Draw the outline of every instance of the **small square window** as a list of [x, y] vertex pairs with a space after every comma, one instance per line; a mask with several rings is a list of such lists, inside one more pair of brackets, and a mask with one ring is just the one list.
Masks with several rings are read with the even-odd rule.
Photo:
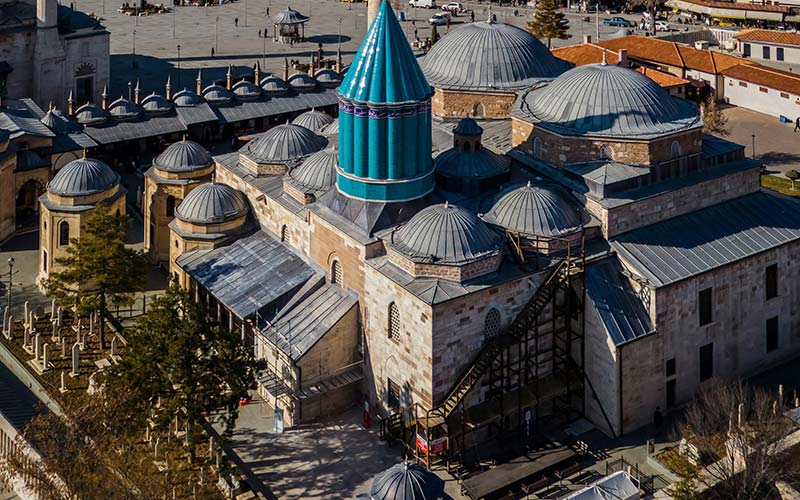
[[759, 87], [759, 91], [763, 93], [768, 93], [768, 88], [764, 87]]
[[779, 324], [778, 321], [778, 317], [771, 317], [766, 322], [766, 350], [768, 353], [777, 350], [779, 345], [778, 328]]
[[744, 82], [740, 81], [739, 84], [740, 87], [742, 87], [746, 88], [748, 86], [746, 82]]
[[675, 358], [671, 358], [666, 361], [666, 377], [670, 377], [675, 375], [676, 373], [676, 360]]
[[789, 97], [790, 97], [788, 93], [785, 93], [781, 92], [780, 94], [781, 98], [789, 99]]

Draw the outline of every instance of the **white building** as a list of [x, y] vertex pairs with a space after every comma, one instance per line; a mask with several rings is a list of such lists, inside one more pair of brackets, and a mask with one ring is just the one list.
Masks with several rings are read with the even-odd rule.
[[750, 29], [739, 32], [735, 37], [735, 50], [742, 54], [742, 57], [765, 61], [776, 61], [790, 63], [800, 63], [800, 33], [759, 29]]
[[723, 90], [720, 94], [727, 103], [778, 117], [782, 115], [794, 120], [800, 112], [800, 75], [758, 65], [737, 65], [722, 71], [723, 83]]

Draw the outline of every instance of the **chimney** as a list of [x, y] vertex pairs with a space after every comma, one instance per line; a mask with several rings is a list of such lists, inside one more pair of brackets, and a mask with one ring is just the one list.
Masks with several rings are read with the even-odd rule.
[[583, 44], [588, 44], [592, 43], [592, 38], [590, 34], [584, 34], [583, 37]]
[[105, 85], [103, 91], [101, 95], [101, 106], [103, 110], [106, 110], [108, 106], [108, 102], [107, 85]]
[[200, 69], [199, 68], [196, 83], [196, 93], [197, 95], [201, 95], [202, 91], [202, 73], [201, 75], [202, 70]]
[[284, 81], [288, 81], [289, 75], [289, 67], [288, 58], [285, 58], [285, 62], [282, 77]]
[[340, 74], [341, 76], [342, 70], [342, 60], [341, 53], [340, 49], [337, 49], [337, 56], [335, 68], [336, 72]]
[[74, 103], [72, 90], [70, 90], [70, 91], [67, 102], [67, 112], [70, 116], [74, 114]]
[[628, 57], [627, 54], [627, 50], [625, 49], [620, 49], [618, 52], [618, 65], [626, 68], [629, 67]]
[[313, 78], [315, 74], [315, 63], [316, 65], [315, 58], [315, 57], [312, 53], [311, 60], [309, 66], [309, 68], [308, 75]]
[[226, 88], [231, 91], [232, 85], [232, 67], [230, 64], [226, 75]]
[[171, 100], [173, 98], [172, 97], [171, 76], [169, 74], [168, 77], [166, 84], [165, 91], [165, 96], [167, 100]]
[[137, 105], [141, 104], [140, 103], [140, 83], [138, 78], [134, 90], [134, 103]]
[[261, 72], [260, 66], [260, 62], [257, 61], [254, 72], [254, 81], [255, 85], [260, 86], [261, 81], [260, 78], [260, 70]]
[[57, 0], [36, 0], [37, 28], [41, 29], [48, 28], [53, 28], [57, 26], [57, 14], [58, 4]]

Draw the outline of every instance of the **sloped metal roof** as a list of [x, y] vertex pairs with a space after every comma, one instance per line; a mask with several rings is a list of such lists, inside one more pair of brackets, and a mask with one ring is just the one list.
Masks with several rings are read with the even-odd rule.
[[42, 124], [46, 125], [49, 129], [58, 134], [81, 133], [81, 127], [75, 122], [66, 117], [62, 112], [57, 109], [48, 111], [41, 119]]
[[107, 190], [120, 183], [120, 176], [102, 161], [94, 159], [77, 159], [70, 162], [59, 170], [47, 186], [47, 190], [55, 195], [66, 196], [84, 196], [99, 193]]
[[329, 148], [313, 154], [303, 162], [300, 166], [293, 168], [289, 174], [289, 180], [303, 190], [317, 193], [327, 191], [335, 185], [336, 181], [336, 168], [338, 164], [338, 150], [335, 148]]
[[199, 96], [194, 92], [190, 91], [186, 89], [183, 89], [175, 94], [173, 97], [173, 101], [175, 105], [180, 107], [185, 106], [194, 106], [199, 104], [202, 102]]
[[129, 119], [137, 117], [140, 113], [140, 109], [132, 102], [122, 97], [119, 98], [108, 106], [108, 114], [115, 119]]
[[507, 91], [523, 89], [539, 81], [552, 79], [570, 68], [570, 64], [557, 58], [537, 39], [526, 31], [508, 24], [487, 21], [466, 24], [452, 30], [433, 46], [421, 63], [425, 75], [433, 87], [455, 90]]
[[306, 157], [324, 148], [327, 144], [327, 140], [308, 129], [300, 126], [287, 123], [273, 128], [243, 147], [241, 153], [254, 161], [267, 164], [292, 162]]
[[52, 137], [56, 134], [52, 131], [40, 121], [44, 115], [31, 99], [21, 99], [19, 100], [8, 100], [6, 107], [0, 109], [0, 129], [4, 129], [10, 132], [10, 138], [16, 138], [25, 134], [43, 137]]
[[557, 186], [532, 185], [528, 181], [528, 185], [508, 188], [498, 196], [491, 209], [482, 217], [484, 221], [509, 230], [531, 235], [550, 237], [557, 237], [578, 230], [581, 225], [581, 216], [577, 206], [570, 201], [565, 193]]
[[617, 345], [630, 341], [652, 332], [653, 328], [649, 315], [642, 302], [636, 294], [628, 280], [622, 273], [622, 267], [615, 257], [587, 267], [586, 272], [586, 280], [587, 294], [613, 342]]
[[426, 100], [434, 93], [427, 81], [410, 47], [401, 27], [389, 2], [383, 2], [366, 35], [340, 87], [340, 94], [346, 99], [362, 102], [380, 104], [396, 104]]
[[491, 229], [472, 212], [447, 203], [429, 206], [415, 215], [405, 224], [391, 234], [390, 243], [396, 250], [415, 261], [440, 264], [463, 264], [499, 253], [502, 246], [502, 237]]
[[0, 413], [21, 433], [24, 429], [26, 424], [32, 420], [36, 415], [44, 413], [48, 411], [46, 406], [39, 400], [33, 392], [2, 363], [0, 363]]
[[299, 72], [292, 75], [288, 78], [287, 83], [290, 87], [300, 90], [306, 91], [315, 88], [317, 85], [317, 81], [306, 73], [302, 72]]
[[106, 112], [100, 107], [91, 103], [87, 103], [77, 109], [75, 113], [75, 117], [79, 124], [86, 125], [86, 126], [100, 124], [106, 121], [107, 117]]
[[379, 474], [374, 478], [371, 486], [369, 500], [438, 500], [444, 497], [444, 483], [442, 479], [418, 464], [399, 463]]
[[272, 17], [272, 21], [276, 24], [299, 24], [307, 22], [310, 18], [291, 8], [292, 7], [288, 7], [284, 10]]
[[483, 129], [472, 117], [466, 116], [458, 122], [458, 124], [451, 130], [454, 134], [466, 136], [478, 136], [483, 134]]
[[15, 171], [19, 172], [24, 171], [32, 170], [40, 168], [48, 167], [50, 166], [50, 162], [41, 157], [37, 152], [30, 150], [21, 150], [17, 152], [17, 159]]
[[223, 222], [236, 219], [249, 212], [249, 205], [244, 194], [226, 184], [212, 182], [204, 184], [192, 190], [176, 208], [175, 213], [176, 217], [186, 222], [198, 224], [210, 224]]
[[631, 69], [615, 65], [591, 64], [575, 68], [565, 73], [546, 86], [530, 90], [518, 99], [515, 108], [516, 116], [534, 122], [537, 126], [565, 135], [594, 136], [645, 139], [701, 127], [702, 121], [697, 106], [687, 100], [671, 96], [651, 79]]
[[307, 128], [315, 133], [320, 134], [325, 127], [333, 122], [334, 118], [326, 113], [316, 110], [312, 108], [312, 110], [303, 113], [296, 117], [291, 123]]
[[800, 239], [800, 201], [758, 192], [658, 223], [628, 232], [612, 240], [611, 245], [618, 253], [626, 264], [657, 287], [668, 285], [740, 260], [793, 241]]
[[434, 167], [437, 174], [449, 177], [472, 178], [487, 178], [502, 174], [509, 171], [510, 163], [508, 158], [492, 152], [485, 148], [481, 148], [477, 151], [463, 151], [458, 148], [451, 148], [438, 155], [434, 161]]
[[289, 85], [283, 80], [274, 75], [270, 75], [262, 80], [260, 84], [263, 90], [268, 93], [286, 93], [289, 89]]
[[[84, 132], [95, 141], [100, 144], [108, 144], [150, 137], [154, 137], [186, 131], [186, 125], [182, 120], [179, 113], [169, 112], [168, 114], [159, 116], [139, 116], [133, 119], [124, 121], [111, 121], [95, 125], [85, 124]], [[188, 108], [175, 108], [182, 111]]]
[[172, 144], [165, 149], [152, 163], [161, 170], [169, 172], [189, 172], [205, 168], [213, 164], [213, 160], [209, 152], [201, 145], [193, 141], [183, 140]]

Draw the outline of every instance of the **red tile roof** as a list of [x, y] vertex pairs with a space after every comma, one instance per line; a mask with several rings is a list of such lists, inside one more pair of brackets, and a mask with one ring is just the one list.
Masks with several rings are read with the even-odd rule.
[[800, 33], [794, 32], [757, 29], [741, 30], [735, 37], [740, 40], [747, 41], [763, 42], [779, 44], [800, 46]]
[[683, 0], [685, 2], [705, 7], [722, 9], [743, 10], [766, 12], [772, 12], [789, 13], [789, 7], [784, 5], [765, 5], [740, 2], [736, 2], [712, 0]]
[[741, 80], [782, 91], [800, 95], [800, 75], [793, 73], [759, 65], [739, 65], [727, 69], [721, 73], [725, 76]]

